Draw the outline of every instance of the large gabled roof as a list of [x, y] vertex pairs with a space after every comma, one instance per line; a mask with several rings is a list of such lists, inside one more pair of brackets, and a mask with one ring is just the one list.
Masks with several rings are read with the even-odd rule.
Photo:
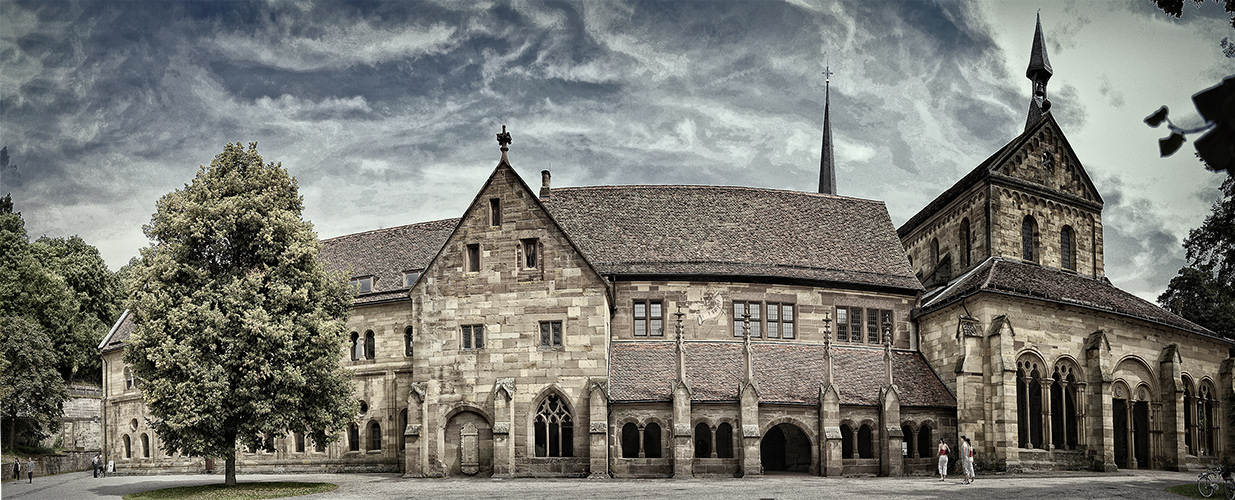
[[[1051, 113], [1047, 112], [1028, 127], [1019, 135], [987, 158], [957, 182], [934, 199], [897, 230], [898, 235], [903, 238], [971, 188], [995, 178], [1016, 182], [1012, 178], [997, 171], [1002, 167], [1043, 128], [1049, 125], [1059, 131], [1059, 126]], [[1083, 167], [1078, 168], [1078, 172], [1086, 189], [1092, 193], [1098, 206], [1104, 202]], [[1063, 134], [1059, 133], [1060, 140], [1067, 154], [1074, 158], [1078, 157]], [[1051, 189], [1044, 186], [1038, 186], [1043, 189]]]
[[407, 295], [402, 273], [406, 271], [417, 271], [425, 269], [458, 223], [458, 218], [412, 224], [363, 232], [326, 239], [321, 242], [321, 257], [330, 272], [346, 272], [350, 278], [373, 276], [373, 292], [358, 295], [353, 302], [357, 304], [403, 297]]
[[912, 272], [883, 202], [816, 193], [743, 187], [705, 186], [634, 185], [560, 188], [552, 189], [544, 205], [594, 266], [603, 274], [628, 275], [725, 276], [801, 280], [838, 283], [916, 291], [922, 287]]
[[986, 292], [1047, 301], [1114, 314], [1162, 325], [1208, 337], [1221, 338], [1216, 333], [1116, 287], [1105, 279], [1095, 278], [1063, 270], [1045, 267], [1019, 260], [991, 257], [967, 273], [957, 278], [947, 285], [923, 295], [918, 315], [924, 315], [981, 292]]

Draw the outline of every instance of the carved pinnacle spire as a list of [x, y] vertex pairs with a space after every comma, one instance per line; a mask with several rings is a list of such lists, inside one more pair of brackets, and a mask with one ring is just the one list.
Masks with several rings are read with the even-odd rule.
[[835, 73], [830, 71], [830, 66], [826, 66], [823, 74], [825, 78], [825, 107], [821, 154], [821, 161], [818, 193], [836, 194], [836, 184], [833, 151], [832, 136], [830, 126], [830, 76]]
[[502, 125], [502, 132], [497, 134], [497, 142], [499, 143], [502, 154], [502, 160], [508, 162], [507, 156], [508, 146], [512, 141], [511, 134], [507, 132], [506, 125]]

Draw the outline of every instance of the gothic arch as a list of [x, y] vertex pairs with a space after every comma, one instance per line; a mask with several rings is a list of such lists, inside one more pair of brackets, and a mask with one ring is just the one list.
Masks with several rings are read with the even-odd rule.
[[761, 426], [759, 447], [761, 462], [765, 470], [780, 470], [792, 472], [808, 472], [817, 471], [818, 453], [817, 436], [814, 435], [814, 426], [807, 425], [795, 417], [785, 416], [768, 421]]
[[812, 449], [816, 449], [817, 445], [817, 437], [812, 429], [814, 428], [795, 417], [787, 416], [783, 416], [769, 421], [760, 427], [760, 433], [761, 436], [766, 434], [773, 427], [782, 423], [788, 423], [797, 426], [806, 435], [810, 442]]
[[[1117, 362], [1112, 373], [1115, 379], [1122, 379], [1126, 381], [1130, 389], [1141, 383], [1146, 384], [1151, 395], [1156, 393], [1157, 389], [1156, 372], [1152, 369], [1148, 363], [1138, 356], [1132, 355], [1126, 355]], [[1133, 399], [1133, 393], [1129, 392], [1129, 399]]]
[[1042, 448], [1047, 440], [1045, 434], [1045, 421], [1043, 411], [1043, 399], [1050, 396], [1042, 393], [1047, 389], [1044, 378], [1051, 376], [1041, 354], [1034, 349], [1030, 348], [1022, 351], [1016, 358], [1016, 398], [1018, 438], [1018, 446], [1022, 448]]
[[444, 430], [450, 420], [460, 413], [467, 412], [475, 413], [484, 419], [487, 425], [493, 426], [493, 418], [488, 412], [478, 405], [467, 402], [457, 402], [448, 410], [443, 411], [439, 420], [440, 424], [439, 427]]

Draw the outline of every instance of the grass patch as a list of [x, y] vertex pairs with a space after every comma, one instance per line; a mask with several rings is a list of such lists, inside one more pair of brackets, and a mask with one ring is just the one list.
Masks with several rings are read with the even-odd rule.
[[329, 483], [289, 482], [253, 482], [251, 483], [240, 483], [234, 486], [227, 486], [220, 484], [167, 488], [125, 495], [123, 500], [252, 500], [291, 497], [333, 491], [337, 489], [338, 485]]
[[[1168, 487], [1166, 491], [1185, 497], [1196, 498], [1205, 498], [1200, 493], [1198, 489], [1197, 483], [1193, 482], [1194, 483], [1184, 484]], [[1220, 499], [1223, 498], [1223, 492], [1220, 484], [1218, 488], [1210, 498]]]

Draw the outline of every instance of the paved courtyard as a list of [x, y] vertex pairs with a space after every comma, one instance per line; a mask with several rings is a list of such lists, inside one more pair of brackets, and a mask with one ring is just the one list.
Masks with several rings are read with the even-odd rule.
[[[1087, 498], [1158, 499], [1175, 497], [1164, 491], [1167, 486], [1195, 481], [1195, 474], [1159, 471], [1133, 471], [1108, 474], [1061, 472], [1038, 474], [983, 476], [973, 485], [962, 485], [958, 478], [940, 482], [937, 478], [919, 477], [879, 478], [827, 478], [797, 475], [772, 475], [758, 478], [726, 479], [653, 480], [579, 479], [406, 479], [394, 474], [319, 474], [241, 475], [239, 481], [318, 481], [340, 484], [337, 491], [297, 498], [370, 500], [411, 498], [449, 499], [508, 498], [540, 500], [549, 497], [596, 500], [609, 498], [626, 500], [662, 498], [753, 499], [814, 499], [826, 497], [857, 498], [988, 498], [1044, 499], [1049, 498]], [[123, 476], [94, 479], [88, 471], [36, 478], [33, 485], [24, 482], [5, 482], [0, 491], [4, 499], [46, 499], [53, 500], [118, 498], [126, 494], [160, 488], [223, 482], [222, 475]]]

